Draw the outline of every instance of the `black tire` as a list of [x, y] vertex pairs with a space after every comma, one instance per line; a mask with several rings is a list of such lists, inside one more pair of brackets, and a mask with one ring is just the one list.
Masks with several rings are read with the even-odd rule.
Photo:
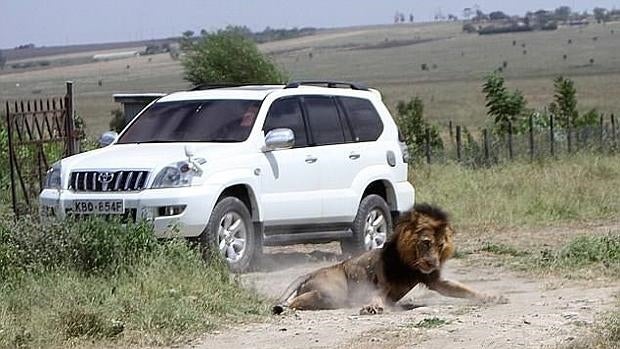
[[[201, 235], [201, 243], [205, 252], [205, 258], [210, 258], [214, 255], [218, 256], [224, 259], [231, 271], [237, 273], [242, 273], [250, 271], [261, 249], [259, 245], [260, 240], [256, 238], [256, 236], [249, 211], [243, 202], [235, 197], [227, 197], [220, 200], [215, 206], [212, 212], [204, 232]], [[241, 228], [245, 231], [243, 238], [245, 242], [242, 249], [239, 248], [242, 235], [239, 231], [235, 232], [228, 229], [238, 222]], [[221, 250], [220, 243], [224, 238], [224, 251]], [[220, 234], [220, 228], [222, 228], [222, 234]], [[235, 253], [238, 257], [235, 261]], [[233, 248], [232, 252], [228, 249]]]
[[[344, 255], [355, 255], [376, 248], [382, 247], [392, 233], [392, 220], [389, 207], [382, 197], [374, 194], [372, 194], [363, 198], [360, 203], [356, 217], [352, 225], [352, 230], [353, 234], [352, 238], [341, 241], [341, 248]], [[370, 219], [373, 212], [382, 215], [385, 223], [373, 233], [369, 232], [368, 235], [376, 237], [374, 240], [376, 246], [369, 246], [366, 240], [367, 230], [367, 221]], [[382, 243], [379, 247], [377, 243], [380, 239], [380, 234], [384, 234]]]

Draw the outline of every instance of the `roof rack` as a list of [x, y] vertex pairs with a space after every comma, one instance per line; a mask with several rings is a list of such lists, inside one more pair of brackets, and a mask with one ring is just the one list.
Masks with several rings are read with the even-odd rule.
[[303, 81], [293, 81], [288, 83], [285, 87], [285, 89], [292, 88], [297, 88], [304, 85], [324, 85], [329, 88], [347, 87], [356, 90], [368, 91], [370, 89], [363, 84], [354, 82], [334, 81], [312, 80], [307, 80]]
[[215, 89], [224, 88], [228, 88], [248, 86], [255, 86], [270, 85], [267, 83], [207, 83], [203, 84], [200, 84], [193, 87], [188, 91], [195, 91]]

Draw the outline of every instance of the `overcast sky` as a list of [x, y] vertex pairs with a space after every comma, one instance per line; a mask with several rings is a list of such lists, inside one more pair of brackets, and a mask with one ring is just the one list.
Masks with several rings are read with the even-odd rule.
[[461, 16], [463, 8], [478, 5], [485, 12], [501, 10], [511, 14], [522, 14], [529, 10], [544, 8], [551, 9], [565, 4], [579, 11], [599, 6], [609, 8], [620, 7], [620, 0], [512, 0], [508, 1], [474, 0], [373, 0], [227, 0], [223, 1], [201, 0], [0, 0], [0, 48], [10, 48], [20, 44], [31, 43], [42, 46], [138, 40], [174, 36], [188, 29], [198, 31], [202, 28], [212, 30], [231, 24], [248, 26], [254, 30], [261, 30], [268, 25], [273, 28], [310, 26], [317, 27], [326, 27], [390, 23], [396, 11], [414, 14], [416, 21], [429, 21], [439, 10], [445, 15], [452, 13]]

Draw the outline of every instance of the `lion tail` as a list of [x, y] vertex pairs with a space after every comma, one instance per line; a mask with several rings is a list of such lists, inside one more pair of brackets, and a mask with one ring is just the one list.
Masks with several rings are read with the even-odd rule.
[[313, 273], [308, 273], [297, 278], [291, 283], [278, 299], [272, 309], [272, 314], [278, 315], [282, 313], [288, 305], [288, 300], [296, 293], [297, 293], [300, 288], [303, 284], [309, 280]]

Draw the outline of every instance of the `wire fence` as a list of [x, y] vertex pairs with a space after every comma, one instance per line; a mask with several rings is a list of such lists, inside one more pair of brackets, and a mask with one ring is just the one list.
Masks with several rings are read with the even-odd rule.
[[452, 161], [471, 166], [489, 166], [513, 160], [534, 160], [559, 157], [581, 152], [612, 153], [619, 151], [620, 134], [616, 118], [613, 114], [608, 117], [601, 115], [597, 124], [573, 128], [561, 128], [555, 125], [553, 115], [549, 116], [546, 126], [535, 125], [531, 116], [526, 127], [517, 130], [509, 123], [507, 133], [499, 135], [490, 129], [483, 129], [472, 131], [459, 125], [448, 124], [443, 143], [443, 147], [431, 147], [430, 129], [426, 133], [424, 145], [413, 151], [413, 160], [418, 162], [435, 163], [441, 163]]

